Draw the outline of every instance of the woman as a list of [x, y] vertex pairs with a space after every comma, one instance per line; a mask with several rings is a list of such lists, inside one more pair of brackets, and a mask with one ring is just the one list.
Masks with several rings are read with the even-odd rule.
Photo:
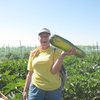
[[65, 52], [57, 49], [54, 55], [53, 49], [50, 45], [49, 40], [50, 34], [51, 36], [50, 30], [46, 29], [48, 28], [44, 28], [39, 32], [38, 37], [38, 39], [40, 43], [39, 47], [32, 51], [30, 54], [28, 65], [27, 70], [28, 68], [28, 72], [25, 85], [23, 92], [23, 99], [26, 100], [27, 100], [27, 93], [29, 89], [29, 91], [28, 100], [61, 100], [62, 97], [61, 92], [60, 85], [61, 87], [61, 79], [59, 75], [59, 71], [60, 71], [63, 60], [66, 55], [74, 55], [76, 50], [72, 49], [69, 51]]

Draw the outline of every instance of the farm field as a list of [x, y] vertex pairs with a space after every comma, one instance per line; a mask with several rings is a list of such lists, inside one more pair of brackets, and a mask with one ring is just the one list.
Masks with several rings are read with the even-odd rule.
[[[67, 79], [65, 84], [65, 88], [63, 98], [63, 100], [94, 100], [92, 99], [100, 95], [100, 52], [98, 51], [93, 51], [87, 53], [85, 58], [81, 59], [77, 57], [73, 56], [67, 57], [64, 59], [64, 65], [67, 71]], [[20, 49], [18, 54], [18, 52], [16, 53], [15, 54], [10, 52], [5, 55], [2, 52], [3, 57], [0, 61], [0, 91], [4, 94], [10, 99], [8, 100], [22, 100], [22, 92], [25, 81], [27, 70], [27, 66], [29, 51], [33, 48], [29, 49], [21, 55], [20, 51]]]

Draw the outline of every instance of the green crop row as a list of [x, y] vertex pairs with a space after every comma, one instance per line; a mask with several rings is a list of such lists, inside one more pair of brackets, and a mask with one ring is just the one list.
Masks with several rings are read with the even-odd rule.
[[[66, 57], [64, 60], [64, 66], [66, 67], [67, 73], [67, 79], [65, 84], [65, 88], [63, 96], [64, 99], [62, 100], [92, 100], [94, 97], [99, 96], [100, 96], [100, 55], [94, 54], [88, 54], [84, 59], [80, 59], [74, 56], [70, 57]], [[27, 70], [27, 65], [28, 59], [12, 59], [14, 60], [9, 60], [5, 61], [0, 64], [0, 91], [7, 96], [11, 100], [22, 100], [22, 91], [24, 86]]]

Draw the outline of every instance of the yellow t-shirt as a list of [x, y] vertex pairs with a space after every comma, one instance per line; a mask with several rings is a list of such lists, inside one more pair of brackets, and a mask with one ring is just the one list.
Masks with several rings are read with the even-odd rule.
[[59, 75], [59, 73], [55, 74], [52, 74], [50, 70], [51, 70], [52, 65], [59, 56], [61, 52], [60, 50], [56, 49], [55, 53], [54, 50], [54, 48], [51, 47], [45, 50], [40, 51], [39, 55], [35, 57], [34, 57], [30, 54], [28, 65], [27, 69], [30, 70], [34, 71], [33, 72], [32, 79], [32, 83], [37, 87], [44, 90], [54, 90], [60, 87], [61, 83], [61, 79]]

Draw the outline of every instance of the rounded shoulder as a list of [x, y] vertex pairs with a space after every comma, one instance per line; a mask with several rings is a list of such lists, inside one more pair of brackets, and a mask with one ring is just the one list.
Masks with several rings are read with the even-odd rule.
[[32, 57], [33, 56], [37, 56], [39, 53], [39, 49], [38, 48], [34, 48], [34, 49], [30, 51], [30, 56]]
[[58, 48], [54, 47], [51, 47], [52, 50], [55, 54], [63, 52], [62, 51], [62, 50]]

